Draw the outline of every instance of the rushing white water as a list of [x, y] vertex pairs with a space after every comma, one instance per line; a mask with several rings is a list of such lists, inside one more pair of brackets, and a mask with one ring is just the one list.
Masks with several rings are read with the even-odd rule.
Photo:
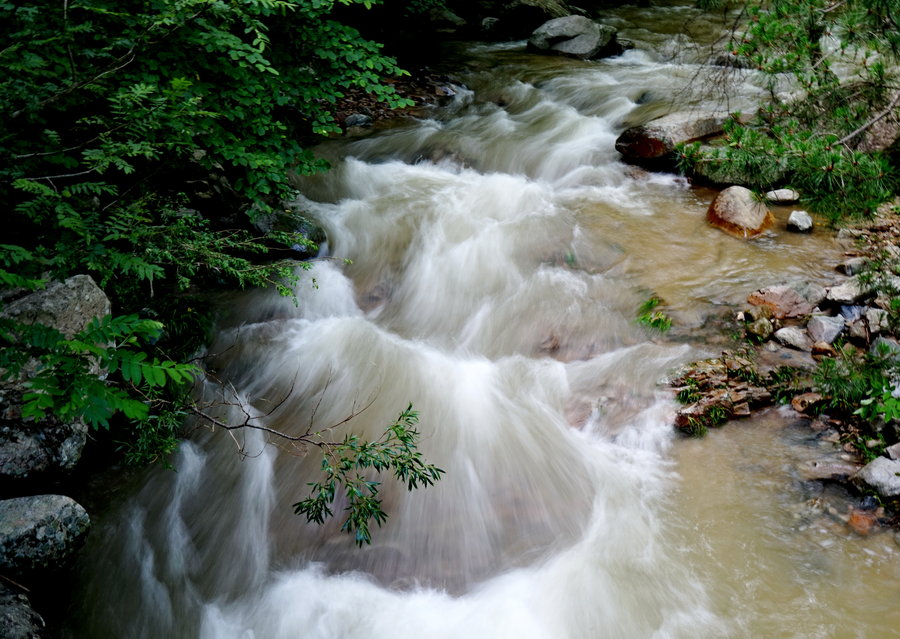
[[[359, 412], [327, 437], [351, 432], [374, 440], [410, 401], [421, 414], [422, 453], [447, 473], [436, 486], [410, 493], [390, 479], [382, 487], [389, 521], [375, 532], [372, 546], [358, 550], [336, 521], [317, 528], [292, 515], [291, 504], [304, 496], [319, 467], [318, 455], [257, 431], [203, 434], [181, 448], [175, 472], [158, 472], [95, 534], [76, 636], [242, 638], [642, 638], [755, 636], [760, 615], [751, 602], [733, 602], [740, 615], [724, 610], [716, 595], [731, 588], [698, 564], [689, 521], [671, 504], [678, 479], [671, 456], [673, 404], [660, 382], [676, 366], [704, 353], [660, 338], [635, 324], [636, 309], [652, 290], [663, 292], [677, 318], [689, 324], [721, 302], [738, 300], [763, 272], [797, 276], [822, 253], [816, 239], [801, 248], [782, 236], [745, 244], [704, 226], [705, 197], [674, 175], [644, 175], [619, 162], [612, 144], [640, 99], [676, 92], [696, 75], [695, 63], [667, 59], [634, 27], [638, 49], [601, 64], [529, 57], [513, 47], [482, 48], [468, 54], [476, 62], [454, 102], [432, 119], [322, 149], [335, 165], [326, 176], [302, 180], [296, 205], [327, 228], [331, 258], [318, 260], [297, 289], [300, 305], [260, 292], [235, 299], [210, 352], [209, 366], [224, 384], [204, 391], [223, 419], [244, 420], [293, 434], [325, 428]], [[481, 58], [498, 61], [501, 68], [478, 71]]]

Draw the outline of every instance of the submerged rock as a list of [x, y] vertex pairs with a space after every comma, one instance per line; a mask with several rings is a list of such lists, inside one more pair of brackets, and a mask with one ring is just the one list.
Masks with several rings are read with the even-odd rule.
[[799, 473], [802, 478], [809, 481], [844, 481], [858, 472], [860, 468], [858, 464], [836, 459], [828, 459], [824, 459], [807, 462], [800, 464], [798, 468]]
[[712, 225], [736, 237], [748, 239], [759, 235], [774, 224], [774, 218], [764, 203], [759, 201], [751, 190], [739, 186], [732, 186], [721, 192], [711, 204], [707, 212], [707, 221]]

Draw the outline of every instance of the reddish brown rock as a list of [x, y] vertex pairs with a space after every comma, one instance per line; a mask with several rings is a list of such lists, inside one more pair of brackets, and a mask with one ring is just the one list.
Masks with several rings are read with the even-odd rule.
[[794, 410], [803, 414], [823, 401], [823, 396], [818, 393], [802, 393], [804, 394], [796, 395], [791, 401], [791, 405]]
[[676, 145], [710, 136], [722, 132], [724, 122], [731, 116], [725, 113], [687, 113], [677, 112], [653, 120], [643, 125], [629, 128], [616, 140], [615, 148], [627, 160], [639, 161], [654, 160], [666, 157], [675, 150]]
[[801, 285], [793, 285], [784, 284], [772, 286], [757, 290], [748, 297], [748, 304], [768, 309], [772, 316], [777, 319], [797, 318], [809, 315], [824, 298], [825, 291], [820, 287], [805, 284]]
[[848, 518], [847, 522], [851, 529], [858, 534], [864, 536], [869, 534], [877, 523], [877, 518], [874, 512], [857, 509], [853, 509]]
[[711, 204], [707, 212], [707, 221], [712, 225], [736, 237], [747, 239], [758, 236], [773, 225], [775, 221], [774, 217], [763, 202], [748, 189], [738, 186], [732, 186], [722, 191]]

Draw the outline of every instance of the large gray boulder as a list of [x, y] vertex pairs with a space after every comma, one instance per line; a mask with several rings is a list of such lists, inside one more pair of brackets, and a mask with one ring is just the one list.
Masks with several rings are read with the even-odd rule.
[[71, 470], [80, 459], [87, 437], [87, 427], [82, 420], [62, 421], [51, 415], [39, 420], [23, 419], [21, 414], [22, 396], [27, 389], [19, 382], [0, 383], [0, 479], [22, 480], [41, 475], [54, 474]]
[[721, 133], [725, 122], [731, 115], [721, 112], [675, 112], [641, 125], [628, 128], [620, 135], [615, 144], [616, 150], [628, 161], [649, 161], [665, 159], [672, 154], [678, 144], [690, 142]]
[[0, 637], [7, 639], [38, 639], [43, 636], [45, 624], [41, 616], [33, 610], [26, 595], [15, 591], [0, 581]]
[[76, 502], [68, 497], [60, 495], [38, 495], [4, 500], [0, 501], [0, 572], [11, 575], [19, 575], [27, 572], [57, 569], [68, 562], [80, 548], [90, 524], [87, 512]]
[[0, 315], [28, 324], [40, 323], [57, 329], [68, 338], [83, 330], [94, 317], [102, 317], [110, 313], [111, 307], [110, 301], [89, 275], [75, 275], [63, 281], [50, 282], [45, 289], [33, 292], [6, 305]]
[[570, 15], [546, 22], [534, 31], [528, 41], [528, 48], [541, 52], [559, 54], [586, 60], [592, 59], [615, 51], [615, 28], [600, 24], [583, 16]]
[[[42, 474], [70, 470], [78, 461], [86, 441], [87, 427], [79, 420], [63, 422], [51, 416], [41, 420], [23, 419], [21, 413], [22, 397], [27, 391], [28, 378], [38, 366], [37, 361], [25, 366], [25, 371], [19, 378], [0, 382], [0, 478], [19, 480]], [[56, 329], [69, 338], [85, 329], [91, 320], [109, 314], [111, 307], [110, 301], [89, 275], [77, 275], [62, 281], [50, 282], [45, 289], [32, 292], [7, 304], [1, 315], [28, 324], [40, 323]]]
[[774, 224], [774, 217], [763, 202], [758, 199], [751, 190], [738, 186], [732, 186], [719, 193], [710, 206], [707, 212], [707, 221], [712, 225], [736, 237], [747, 239], [755, 237], [759, 235]]

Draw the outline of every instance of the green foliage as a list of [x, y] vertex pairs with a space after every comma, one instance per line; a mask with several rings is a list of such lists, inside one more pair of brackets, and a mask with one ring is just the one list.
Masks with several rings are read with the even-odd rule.
[[697, 438], [705, 437], [708, 433], [708, 427], [705, 419], [692, 417], [688, 419], [688, 423], [686, 431], [690, 436]]
[[700, 386], [696, 379], [688, 377], [683, 380], [684, 385], [676, 394], [676, 400], [682, 404], [691, 404], [700, 400], [702, 396], [702, 394]]
[[354, 534], [357, 546], [371, 543], [370, 521], [380, 526], [387, 518], [378, 495], [381, 482], [372, 478], [372, 473], [392, 471], [396, 479], [406, 484], [408, 490], [429, 486], [440, 480], [445, 471], [423, 461], [422, 455], [416, 448], [420, 435], [415, 426], [418, 422], [418, 414], [410, 404], [378, 440], [371, 442], [362, 441], [356, 436], [348, 433], [341, 443], [318, 443], [324, 450], [322, 461], [322, 480], [310, 484], [310, 496], [293, 505], [295, 514], [304, 514], [308, 521], [320, 524], [333, 515], [331, 507], [342, 490], [346, 503], [346, 518], [341, 527], [341, 531]]
[[641, 304], [638, 310], [638, 323], [649, 328], [664, 332], [668, 331], [672, 325], [672, 320], [663, 311], [657, 310], [657, 307], [664, 302], [658, 297], [654, 295]]
[[776, 402], [783, 404], [788, 402], [796, 394], [801, 391], [800, 373], [798, 369], [787, 366], [781, 366], [769, 373], [766, 386], [771, 393]]
[[[24, 413], [30, 418], [52, 413], [64, 419], [81, 417], [95, 427], [108, 427], [118, 413], [128, 424], [119, 436], [131, 438], [130, 459], [149, 459], [174, 446], [179, 398], [194, 369], [181, 363], [205, 337], [211, 319], [199, 309], [198, 291], [216, 287], [274, 286], [284, 295], [293, 295], [299, 250], [313, 251], [314, 245], [298, 233], [251, 234], [248, 218], [270, 213], [290, 191], [289, 174], [322, 171], [327, 165], [310, 154], [305, 142], [340, 131], [332, 111], [348, 90], [364, 91], [393, 107], [411, 105], [384, 79], [405, 74], [379, 46], [333, 16], [339, 5], [373, 6], [378, 0], [247, 0], [240, 2], [161, 0], [151, 3], [105, 0], [79, 0], [51, 6], [41, 2], [0, 2], [0, 194], [10, 218], [0, 251], [0, 287], [34, 290], [50, 279], [88, 272], [104, 288], [121, 317], [104, 318], [70, 340], [48, 328], [3, 321], [0, 366], [12, 377], [33, 357], [40, 365], [31, 379]], [[224, 220], [244, 211], [238, 222]]]
[[882, 119], [898, 115], [896, 64], [900, 31], [893, 21], [894, 4], [885, 0], [851, 0], [837, 4], [824, 0], [775, 0], [748, 8], [749, 21], [743, 33], [735, 34], [730, 52], [764, 75], [769, 97], [749, 123], [728, 122], [723, 145], [704, 152], [697, 143], [680, 148], [680, 160], [683, 170], [703, 165], [703, 173], [715, 181], [738, 183], [763, 191], [786, 183], [801, 193], [809, 207], [838, 220], [842, 216], [865, 215], [891, 196], [897, 184], [897, 171], [886, 154], [866, 151], [865, 134]]
[[900, 415], [900, 401], [892, 395], [894, 385], [893, 380], [899, 370], [896, 355], [884, 349], [858, 356], [842, 352], [838, 358], [824, 358], [819, 364], [814, 374], [813, 379], [816, 389], [826, 397], [825, 408], [847, 415], [857, 415], [869, 421], [879, 418], [892, 419]]
[[[148, 343], [158, 338], [162, 329], [161, 323], [135, 316], [115, 317], [109, 315], [91, 321], [85, 329], [68, 339], [55, 329], [39, 324], [23, 324], [6, 318], [0, 319], [0, 367], [3, 379], [15, 379], [27, 368], [37, 368], [25, 376], [22, 418], [40, 420], [51, 414], [65, 421], [84, 420], [90, 427], [109, 429], [111, 419], [118, 413], [139, 429], [159, 418], [154, 411], [162, 397], [162, 389], [183, 389], [191, 384], [199, 371], [193, 366], [149, 356], [146, 350]], [[148, 456], [157, 455], [164, 438], [154, 432], [147, 434], [139, 444]], [[170, 451], [173, 447], [169, 440], [164, 447]]]

